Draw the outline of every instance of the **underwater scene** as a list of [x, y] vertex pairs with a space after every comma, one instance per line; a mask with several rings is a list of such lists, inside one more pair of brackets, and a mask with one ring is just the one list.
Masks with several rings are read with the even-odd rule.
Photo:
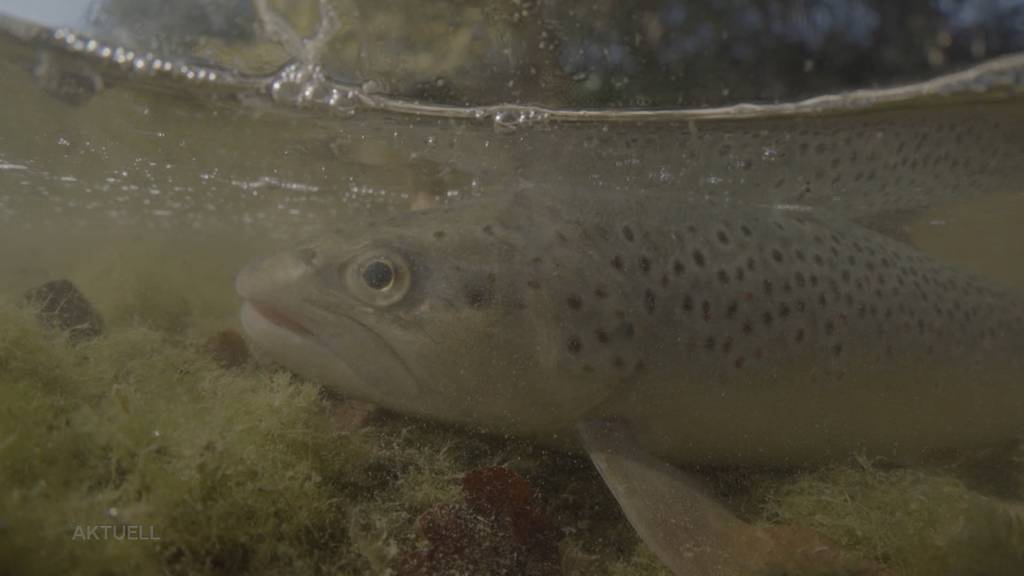
[[1024, 3], [1008, 0], [444, 0], [0, 0], [0, 574], [222, 574], [632, 576], [1012, 576], [1024, 574]]

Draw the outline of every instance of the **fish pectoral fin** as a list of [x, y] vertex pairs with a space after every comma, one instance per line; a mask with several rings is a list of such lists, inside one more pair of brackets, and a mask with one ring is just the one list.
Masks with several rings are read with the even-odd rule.
[[657, 459], [638, 446], [625, 423], [616, 421], [584, 421], [577, 424], [585, 449], [631, 524], [655, 555], [676, 574], [682, 576], [737, 576], [756, 573], [758, 557], [770, 551], [771, 543], [767, 535], [740, 520], [706, 492], [696, 479], [667, 463]]
[[654, 554], [675, 574], [682, 576], [738, 576], [821, 573], [822, 568], [836, 574], [885, 574], [884, 570], [849, 557], [811, 530], [786, 527], [757, 527], [742, 521], [734, 515], [703, 487], [698, 479], [648, 453], [636, 443], [626, 423], [617, 421], [581, 421], [577, 427], [587, 452], [631, 524]]

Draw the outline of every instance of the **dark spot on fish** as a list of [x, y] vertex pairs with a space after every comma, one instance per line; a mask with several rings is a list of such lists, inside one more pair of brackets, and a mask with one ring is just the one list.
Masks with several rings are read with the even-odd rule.
[[438, 230], [433, 232], [433, 237], [438, 240], [440, 240], [444, 238], [446, 233], [442, 230]]
[[728, 273], [724, 269], [720, 269], [717, 274], [718, 280], [723, 286], [729, 284], [730, 278]]
[[655, 311], [656, 299], [654, 294], [651, 290], [646, 290], [644, 296], [644, 306], [648, 313], [652, 313]]
[[611, 263], [614, 268], [619, 271], [623, 270], [623, 258], [619, 255], [617, 255], [612, 258]]
[[706, 338], [704, 345], [705, 349], [710, 350], [714, 350], [715, 346], [715, 341], [714, 337], [710, 336]]
[[835, 356], [840, 356], [842, 352], [843, 348], [842, 344], [838, 343], [834, 345], [832, 349]]
[[767, 311], [763, 313], [762, 319], [765, 326], [769, 326], [771, 325], [773, 321], [773, 317], [771, 313]]
[[743, 356], [739, 356], [735, 359], [734, 364], [737, 369], [739, 369], [743, 367], [745, 363], [745, 360]]
[[747, 237], [750, 237], [752, 234], [750, 228], [745, 225], [741, 225], [740, 229], [742, 234]]
[[539, 290], [541, 287], [540, 283], [534, 280], [528, 280], [526, 283], [528, 287], [534, 290]]
[[567, 341], [566, 345], [569, 353], [575, 355], [580, 353], [582, 349], [582, 343], [579, 338], [575, 336], [571, 336]]
[[685, 271], [685, 265], [676, 259], [673, 263], [673, 271], [676, 276], [684, 275]]
[[763, 289], [766, 296], [771, 296], [773, 292], [773, 285], [771, 281], [767, 279], [763, 281]]
[[630, 322], [627, 321], [622, 323], [619, 328], [620, 333], [627, 338], [632, 338], [635, 332], [634, 325]]
[[644, 371], [645, 367], [645, 363], [641, 360], [637, 360], [634, 365], [634, 371], [636, 372], [640, 372]]
[[783, 260], [783, 256], [780, 250], [774, 249], [772, 252], [772, 257], [775, 262], [782, 262]]
[[595, 335], [599, 343], [606, 344], [609, 340], [609, 335], [604, 329], [598, 329], [595, 331]]
[[307, 265], [312, 266], [314, 265], [317, 257], [317, 251], [311, 248], [303, 248], [297, 251], [296, 256], [300, 261]]
[[651, 266], [650, 260], [645, 256], [641, 256], [638, 261], [639, 269], [644, 273], [649, 273]]
[[729, 244], [729, 238], [725, 231], [719, 230], [717, 233], [717, 238], [720, 243], [724, 245]]
[[486, 235], [493, 236], [494, 232], [493, 228], [490, 224], [482, 226], [482, 230]]
[[572, 294], [567, 297], [566, 302], [569, 308], [573, 310], [580, 310], [582, 306], [582, 300], [577, 294]]
[[473, 309], [481, 309], [489, 306], [493, 303], [495, 298], [492, 290], [489, 286], [471, 285], [465, 288], [464, 295], [467, 302]]
[[707, 300], [703, 300], [701, 306], [703, 319], [706, 321], [711, 321], [711, 303]]
[[693, 310], [694, 304], [693, 300], [691, 295], [687, 294], [684, 297], [682, 306], [684, 311], [688, 312]]
[[616, 368], [620, 369], [624, 368], [625, 364], [625, 362], [623, 358], [619, 356], [615, 356], [612, 361], [613, 366]]
[[794, 340], [797, 342], [803, 342], [803, 341], [805, 337], [805, 333], [804, 329], [800, 328], [802, 329], [798, 329], [795, 335]]
[[607, 297], [607, 293], [603, 288], [599, 287], [595, 289], [594, 294], [596, 298], [600, 299], [604, 299]]
[[631, 228], [627, 225], [622, 227], [622, 234], [625, 239], [630, 242], [634, 242], [635, 236]]
[[693, 260], [697, 266], [703, 268], [705, 264], [705, 258], [701, 251], [693, 251]]

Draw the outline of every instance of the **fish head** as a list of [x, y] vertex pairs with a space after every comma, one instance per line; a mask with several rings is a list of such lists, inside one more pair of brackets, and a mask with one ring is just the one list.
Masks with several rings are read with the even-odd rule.
[[601, 385], [580, 379], [559, 380], [559, 335], [548, 296], [527, 287], [520, 272], [523, 244], [531, 241], [528, 229], [480, 213], [454, 214], [448, 209], [409, 214], [387, 222], [335, 232], [248, 265], [239, 275], [235, 284], [244, 301], [242, 322], [256, 348], [277, 362], [343, 396], [365, 400], [402, 413], [511, 431], [565, 427], [584, 409], [597, 403], [606, 393]]

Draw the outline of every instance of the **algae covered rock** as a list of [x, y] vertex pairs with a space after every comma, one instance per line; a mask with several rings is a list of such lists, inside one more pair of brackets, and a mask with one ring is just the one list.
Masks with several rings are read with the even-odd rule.
[[73, 282], [65, 278], [45, 283], [29, 290], [25, 295], [26, 302], [30, 305], [36, 307], [38, 319], [50, 329], [67, 332], [73, 342], [98, 336], [104, 332], [104, 322], [99, 313], [85, 297]]

